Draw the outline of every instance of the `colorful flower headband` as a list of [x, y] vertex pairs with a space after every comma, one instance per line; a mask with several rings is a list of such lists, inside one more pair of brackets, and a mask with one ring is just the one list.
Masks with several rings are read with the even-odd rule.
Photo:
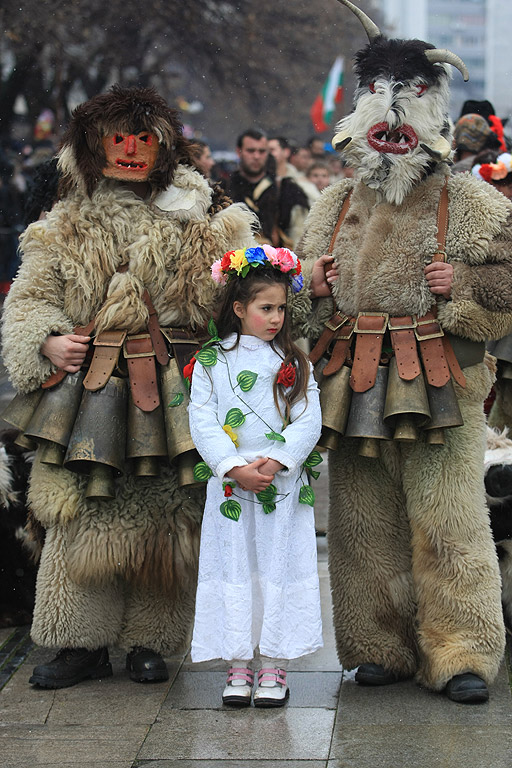
[[251, 268], [265, 267], [270, 266], [284, 273], [289, 273], [291, 277], [291, 289], [295, 294], [303, 288], [303, 277], [301, 273], [301, 263], [295, 254], [287, 248], [276, 248], [267, 244], [260, 246], [230, 251], [212, 264], [211, 268], [213, 280], [223, 287], [233, 276], [245, 277]]
[[509, 153], [503, 153], [497, 157], [496, 163], [477, 164], [472, 167], [472, 174], [488, 182], [503, 180], [508, 174], [512, 172], [512, 155]]

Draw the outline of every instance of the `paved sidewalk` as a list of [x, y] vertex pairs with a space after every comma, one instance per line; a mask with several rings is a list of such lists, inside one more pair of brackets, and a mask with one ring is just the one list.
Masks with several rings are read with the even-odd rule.
[[[114, 677], [101, 681], [88, 681], [74, 687], [55, 691], [33, 688], [27, 684], [34, 665], [48, 659], [48, 651], [31, 645], [26, 628], [0, 630], [0, 688], [0, 741], [0, 767], [5, 768], [221, 768], [415, 768], [510, 768], [512, 764], [512, 702], [506, 663], [502, 666], [488, 705], [456, 705], [444, 697], [419, 688], [411, 681], [380, 688], [357, 687], [351, 673], [344, 673], [337, 661], [333, 634], [325, 536], [317, 536], [324, 625], [324, 649], [290, 664], [290, 701], [283, 710], [233, 710], [220, 704], [225, 675], [222, 663], [191, 664], [188, 655], [169, 658], [170, 679], [166, 684], [142, 685], [130, 681], [124, 668], [124, 654], [112, 653]], [[327, 500], [326, 469], [317, 483], [317, 530], [325, 530]]]

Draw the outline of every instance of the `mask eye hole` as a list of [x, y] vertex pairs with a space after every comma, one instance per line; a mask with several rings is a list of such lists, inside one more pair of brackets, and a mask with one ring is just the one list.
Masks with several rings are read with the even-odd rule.
[[428, 86], [425, 84], [420, 84], [415, 86], [415, 89], [418, 97], [420, 97], [428, 90]]
[[140, 141], [146, 144], [151, 145], [151, 139], [150, 135], [146, 134], [143, 134], [138, 137]]
[[369, 84], [369, 89], [371, 93], [375, 93], [375, 83], [373, 82]]
[[123, 142], [124, 141], [124, 137], [120, 134], [115, 134], [113, 140], [114, 144], [119, 144]]

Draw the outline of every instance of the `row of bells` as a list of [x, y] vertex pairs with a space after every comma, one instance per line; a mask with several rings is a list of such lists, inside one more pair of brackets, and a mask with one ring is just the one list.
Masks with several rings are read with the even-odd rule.
[[[128, 465], [134, 475], [145, 477], [158, 476], [162, 463], [170, 462], [176, 467], [179, 486], [194, 486], [193, 467], [200, 459], [190, 436], [186, 403], [187, 399], [182, 377], [175, 359], [171, 359], [161, 370], [161, 403], [153, 412], [143, 412], [133, 402], [129, 389], [128, 379], [113, 376], [101, 390], [94, 392], [83, 389], [84, 372], [69, 374], [54, 388], [16, 396], [2, 416], [5, 421], [20, 430], [19, 443], [29, 449], [37, 448], [42, 463], [57, 465], [89, 477], [85, 497], [93, 499], [109, 499], [115, 496], [115, 478], [121, 476]], [[167, 406], [179, 392], [184, 394], [184, 402], [175, 408]]]
[[380, 441], [387, 440], [410, 442], [417, 440], [422, 430], [425, 434], [427, 442], [434, 444], [444, 444], [443, 428], [462, 426], [463, 420], [451, 379], [442, 387], [430, 386], [421, 374], [409, 382], [400, 378], [394, 356], [386, 366], [379, 366], [375, 384], [371, 389], [361, 393], [352, 391], [350, 384], [351, 369], [345, 365], [335, 374], [325, 377], [320, 373], [320, 399], [322, 410], [322, 435], [319, 442], [319, 446], [332, 450], [337, 448], [340, 436], [360, 438], [359, 454], [368, 457], [380, 457]]

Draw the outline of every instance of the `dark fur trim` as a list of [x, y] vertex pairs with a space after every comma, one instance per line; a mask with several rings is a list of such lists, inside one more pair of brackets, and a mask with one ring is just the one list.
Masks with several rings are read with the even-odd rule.
[[[171, 182], [178, 162], [192, 165], [188, 140], [184, 138], [178, 111], [169, 107], [153, 88], [123, 87], [115, 84], [109, 92], [99, 95], [80, 105], [73, 111], [70, 122], [63, 139], [63, 146], [71, 146], [79, 173], [85, 183], [89, 197], [101, 179], [106, 160], [101, 138], [117, 131], [135, 133], [146, 131], [158, 134], [160, 138], [160, 146], [155, 166], [147, 180], [155, 191], [163, 191]], [[76, 180], [68, 177], [63, 179], [60, 190], [63, 195], [76, 184]]]
[[417, 39], [410, 40], [394, 39], [389, 40], [382, 36], [377, 38], [355, 54], [355, 71], [359, 80], [359, 84], [365, 86], [375, 81], [379, 76], [388, 78], [393, 76], [396, 81], [408, 82], [417, 77], [422, 78], [426, 84], [431, 85], [439, 81], [440, 77], [447, 77], [445, 70], [441, 67], [428, 61], [423, 52], [428, 49], [435, 49], [433, 45]]

